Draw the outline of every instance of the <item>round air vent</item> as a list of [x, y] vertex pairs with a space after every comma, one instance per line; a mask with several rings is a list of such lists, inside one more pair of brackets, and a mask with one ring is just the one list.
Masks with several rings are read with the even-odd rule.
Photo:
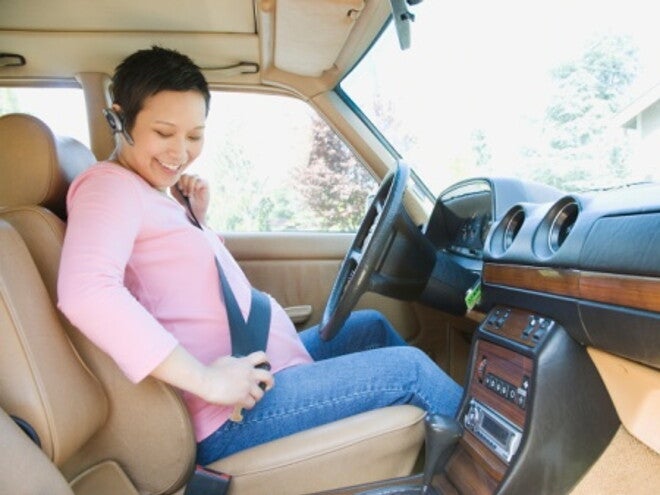
[[537, 256], [545, 258], [550, 257], [560, 249], [572, 230], [578, 217], [580, 209], [578, 202], [573, 197], [564, 197], [551, 206], [551, 207], [539, 225], [534, 238], [534, 250]]
[[490, 244], [491, 252], [495, 255], [502, 255], [510, 248], [518, 234], [525, 220], [525, 212], [521, 205], [516, 205], [506, 213], [498, 224], [493, 233]]
[[549, 250], [554, 253], [560, 248], [570, 233], [577, 219], [579, 211], [579, 205], [574, 201], [569, 201], [561, 207], [554, 217], [549, 230], [548, 239]]

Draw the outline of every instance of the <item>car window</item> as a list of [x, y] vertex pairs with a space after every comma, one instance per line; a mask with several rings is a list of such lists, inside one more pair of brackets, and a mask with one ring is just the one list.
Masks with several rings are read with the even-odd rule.
[[525, 0], [504, 0], [497, 2], [469, 0], [462, 2], [424, 2], [410, 6], [416, 22], [410, 23], [411, 47], [401, 51], [394, 23], [390, 24], [370, 51], [339, 86], [360, 109], [436, 194], [457, 181], [475, 176], [505, 175], [531, 179], [571, 191], [592, 190], [660, 179], [660, 31], [644, 0], [617, 1], [603, 0], [529, 2]]
[[79, 88], [58, 88], [48, 87], [38, 88], [12, 87], [10, 88], [0, 88], [0, 115], [11, 113], [25, 113], [33, 115], [43, 121], [57, 135], [73, 137], [89, 147], [90, 143], [87, 116], [83, 91]]
[[208, 225], [219, 231], [308, 231], [355, 232], [363, 216], [369, 194], [375, 191], [377, 183], [336, 134], [307, 104], [294, 98], [285, 96], [213, 91], [206, 127], [204, 151], [189, 170], [208, 179], [211, 183], [212, 203], [209, 210]]

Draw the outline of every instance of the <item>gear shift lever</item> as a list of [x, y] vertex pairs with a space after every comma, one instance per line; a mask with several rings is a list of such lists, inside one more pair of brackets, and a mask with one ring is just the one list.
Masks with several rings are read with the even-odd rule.
[[432, 486], [432, 480], [436, 470], [441, 463], [445, 463], [452, 451], [452, 448], [460, 437], [462, 432], [462, 428], [459, 422], [452, 417], [436, 414], [427, 414], [425, 418], [425, 463], [423, 475], [423, 485], [421, 491], [421, 495], [437, 495], [436, 490]]

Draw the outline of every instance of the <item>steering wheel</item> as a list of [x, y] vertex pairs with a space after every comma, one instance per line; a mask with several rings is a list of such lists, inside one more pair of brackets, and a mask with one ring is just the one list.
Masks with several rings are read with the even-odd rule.
[[411, 169], [405, 163], [399, 162], [395, 170], [387, 175], [381, 184], [364, 217], [356, 235], [341, 265], [329, 296], [319, 327], [321, 338], [326, 341], [332, 339], [339, 331], [362, 294], [373, 289], [377, 282], [377, 269], [389, 248], [395, 233], [396, 222], [403, 208], [403, 199]]

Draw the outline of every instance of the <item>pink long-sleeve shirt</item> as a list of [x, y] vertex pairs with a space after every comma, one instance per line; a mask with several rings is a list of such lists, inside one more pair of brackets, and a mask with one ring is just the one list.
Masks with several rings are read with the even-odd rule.
[[[192, 225], [183, 207], [171, 198], [152, 187], [137, 174], [111, 162], [103, 162], [93, 166], [78, 177], [70, 187], [67, 199], [68, 222], [62, 254], [58, 283], [58, 306], [71, 322], [114, 359], [130, 380], [136, 383], [149, 375], [179, 344], [205, 365], [232, 352], [226, 309], [220, 288], [214, 257], [218, 258], [244, 317], [248, 315], [251, 297], [249, 281], [217, 235], [208, 229], [203, 231]], [[313, 361], [300, 341], [293, 324], [279, 304], [271, 297], [271, 323], [266, 353], [274, 373], [291, 366]], [[210, 404], [183, 390], [183, 397], [190, 413], [198, 442], [211, 434], [229, 418], [232, 408]]]

